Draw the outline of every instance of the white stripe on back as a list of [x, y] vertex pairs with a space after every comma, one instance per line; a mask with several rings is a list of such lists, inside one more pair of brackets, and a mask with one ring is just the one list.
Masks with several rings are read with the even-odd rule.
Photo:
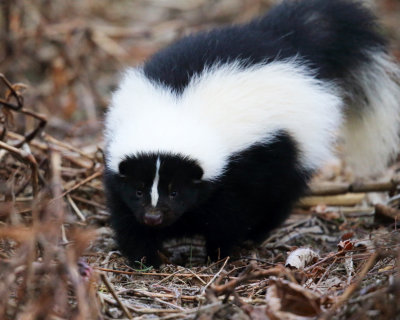
[[[118, 172], [119, 163], [128, 156], [135, 156], [145, 153], [161, 152], [186, 156], [198, 161], [204, 172], [203, 180], [215, 180], [222, 174], [229, 161], [231, 155], [245, 150], [256, 143], [271, 143], [278, 131], [285, 130], [295, 140], [299, 150], [299, 165], [307, 170], [319, 168], [326, 160], [330, 159], [339, 126], [342, 122], [342, 100], [337, 88], [328, 82], [318, 80], [301, 60], [292, 59], [245, 67], [239, 61], [228, 64], [220, 64], [204, 70], [201, 74], [193, 77], [181, 95], [177, 96], [169, 87], [154, 83], [146, 77], [141, 70], [130, 69], [112, 99], [112, 104], [106, 116], [106, 137], [108, 148], [107, 164], [113, 171]], [[149, 125], [158, 129], [149, 131]]]
[[158, 192], [159, 174], [160, 163], [160, 159], [158, 156], [156, 164], [156, 171], [155, 176], [151, 190], [151, 203], [153, 207], [156, 207], [158, 200], [159, 196]]

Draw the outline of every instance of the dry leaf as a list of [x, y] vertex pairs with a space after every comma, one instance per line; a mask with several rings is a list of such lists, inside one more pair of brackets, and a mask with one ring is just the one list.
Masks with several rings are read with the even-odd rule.
[[283, 320], [304, 320], [313, 319], [321, 313], [321, 297], [316, 293], [304, 288], [301, 286], [288, 281], [275, 278], [271, 278], [270, 280], [272, 284], [267, 290], [266, 301], [270, 312], [277, 318]]
[[319, 254], [308, 248], [299, 248], [290, 253], [286, 261], [285, 266], [291, 268], [299, 269], [303, 269], [308, 265], [309, 265], [313, 263], [319, 258]]
[[348, 240], [344, 240], [346, 241], [340, 241], [337, 246], [338, 247], [338, 251], [347, 251], [352, 250], [354, 246], [352, 241]]

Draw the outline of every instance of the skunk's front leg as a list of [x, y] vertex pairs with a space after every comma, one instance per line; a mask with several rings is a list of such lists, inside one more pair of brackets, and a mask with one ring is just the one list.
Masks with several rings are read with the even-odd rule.
[[128, 258], [131, 266], [138, 265], [138, 263], [142, 263], [147, 266], [159, 267], [162, 262], [158, 251], [162, 242], [158, 239], [150, 232], [146, 234], [145, 232], [141, 232], [140, 227], [135, 230], [130, 230], [129, 234], [125, 233], [117, 233], [117, 241], [120, 248], [124, 256]]

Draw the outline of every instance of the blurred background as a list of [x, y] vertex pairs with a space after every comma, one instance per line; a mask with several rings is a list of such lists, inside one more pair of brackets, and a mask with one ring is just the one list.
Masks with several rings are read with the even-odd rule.
[[[111, 92], [116, 85], [120, 72], [127, 66], [138, 65], [154, 52], [186, 34], [220, 25], [246, 21], [262, 13], [279, 0], [88, 0], [72, 1], [50, 0], [2, 0], [1, 4], [0, 27], [0, 70], [12, 83], [21, 82], [29, 86], [25, 94], [25, 107], [48, 116], [47, 132], [59, 138], [76, 136], [84, 140], [79, 143], [100, 142], [103, 115]], [[391, 50], [400, 59], [400, 0], [369, 0], [383, 24], [392, 45]], [[17, 122], [16, 126], [21, 126], [21, 130], [28, 129], [31, 123]]]

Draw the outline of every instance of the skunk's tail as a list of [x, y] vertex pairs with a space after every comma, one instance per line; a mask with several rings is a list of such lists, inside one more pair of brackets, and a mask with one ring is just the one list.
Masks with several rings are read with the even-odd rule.
[[382, 47], [369, 51], [370, 61], [360, 66], [353, 72], [344, 85], [345, 98], [348, 106], [345, 110], [346, 120], [343, 126], [344, 153], [346, 161], [353, 168], [356, 176], [379, 174], [397, 154], [400, 148], [400, 68], [386, 53]]
[[294, 45], [299, 56], [304, 58], [316, 71], [319, 78], [334, 81], [341, 90], [347, 106], [344, 111], [347, 120], [343, 126], [344, 149], [347, 162], [354, 168], [357, 175], [374, 174], [379, 173], [398, 152], [400, 145], [400, 69], [387, 53], [387, 43], [381, 32], [375, 17], [363, 1], [355, 0], [305, 0], [301, 1], [285, 1], [270, 12], [259, 24], [266, 29], [271, 30], [285, 44]]

